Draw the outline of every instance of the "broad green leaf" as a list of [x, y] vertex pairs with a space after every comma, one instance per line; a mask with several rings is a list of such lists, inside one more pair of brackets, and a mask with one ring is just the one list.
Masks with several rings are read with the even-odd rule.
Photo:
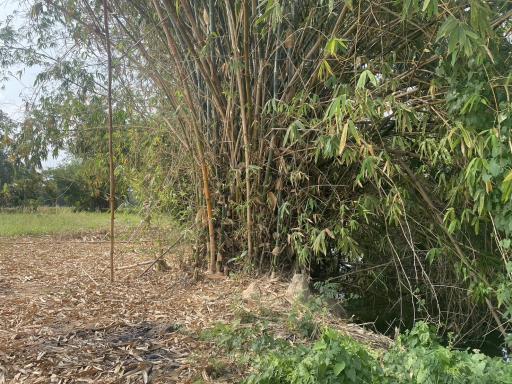
[[346, 365], [347, 364], [343, 361], [336, 363], [333, 369], [334, 374], [337, 376], [345, 369]]

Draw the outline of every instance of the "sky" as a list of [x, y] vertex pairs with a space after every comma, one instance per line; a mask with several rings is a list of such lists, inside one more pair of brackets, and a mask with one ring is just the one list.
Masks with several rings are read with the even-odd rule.
[[[15, 120], [19, 120], [23, 117], [23, 113], [25, 104], [24, 100], [30, 100], [34, 92], [33, 84], [38, 73], [38, 67], [33, 67], [29, 68], [12, 68], [12, 74], [7, 81], [1, 84], [4, 87], [0, 89], [0, 109], [2, 110]], [[12, 14], [20, 8], [18, 0], [0, 0], [0, 22], [3, 22], [8, 16]], [[43, 169], [55, 167], [64, 161], [66, 157], [66, 153], [61, 153], [57, 158], [53, 158], [49, 154], [50, 158], [43, 162]], [[24, 14], [19, 11], [14, 20], [15, 25], [22, 25], [24, 18]], [[23, 73], [20, 78], [16, 72], [20, 69], [24, 69]]]
[[[15, 75], [11, 75], [7, 81], [2, 84], [4, 88], [0, 90], [0, 108], [14, 119], [19, 119], [22, 117], [23, 109], [23, 95], [29, 95], [32, 90], [31, 87], [37, 73], [37, 69], [31, 68], [26, 70], [24, 75], [20, 78], [16, 78]], [[2, 22], [17, 9], [17, 0], [0, 0], [0, 19]], [[20, 14], [15, 19], [15, 24], [18, 25], [23, 22]], [[11, 72], [15, 72], [18, 68], [12, 68]]]

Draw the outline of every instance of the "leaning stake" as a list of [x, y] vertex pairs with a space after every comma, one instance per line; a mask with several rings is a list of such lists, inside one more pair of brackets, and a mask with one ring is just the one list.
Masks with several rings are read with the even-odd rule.
[[115, 180], [114, 173], [113, 150], [113, 129], [112, 106], [112, 65], [111, 48], [109, 32], [108, 17], [107, 0], [103, 0], [103, 8], [105, 31], [108, 71], [108, 121], [109, 143], [109, 165], [110, 187], [110, 194], [109, 198], [110, 208], [110, 279], [112, 283], [114, 280], [114, 234], [115, 204]]

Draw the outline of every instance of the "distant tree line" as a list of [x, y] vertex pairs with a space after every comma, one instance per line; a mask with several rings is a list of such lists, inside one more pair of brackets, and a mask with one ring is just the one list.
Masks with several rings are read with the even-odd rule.
[[35, 209], [39, 206], [65, 206], [72, 207], [78, 210], [89, 210], [106, 209], [108, 205], [105, 196], [108, 189], [108, 180], [99, 180], [87, 173], [87, 163], [77, 160], [51, 169], [41, 170], [40, 159], [20, 156], [20, 128], [16, 122], [0, 111], [0, 139], [2, 143], [0, 150], [0, 207], [8, 207], [13, 208], [22, 207]]
[[[71, 207], [77, 210], [108, 210], [109, 175], [106, 166], [106, 148], [103, 142], [105, 132], [101, 129], [91, 132], [89, 137], [81, 136], [78, 141], [68, 140], [67, 148], [71, 159], [63, 164], [49, 169], [42, 169], [41, 163], [49, 154], [45, 150], [33, 151], [27, 155], [24, 149], [32, 140], [20, 125], [0, 110], [0, 188], [0, 207], [15, 208], [19, 207], [35, 209], [39, 206], [62, 206]], [[118, 186], [116, 196], [119, 207], [142, 210], [147, 217], [153, 211], [170, 213], [176, 220], [183, 220], [190, 217], [192, 206], [190, 200], [195, 194], [186, 192], [191, 185], [187, 177], [181, 177], [181, 188], [176, 188], [180, 183], [169, 185], [170, 172], [160, 165], [153, 167], [151, 175], [142, 179], [135, 173], [148, 169], [142, 164], [145, 159], [152, 162], [147, 165], [155, 164], [151, 159], [157, 157], [161, 160], [161, 155], [152, 151], [143, 151], [140, 147], [140, 141], [133, 137], [122, 145], [116, 147], [117, 158], [126, 163], [137, 161], [131, 172], [123, 171], [122, 164], [117, 167]], [[162, 137], [150, 137], [156, 145], [160, 145]], [[100, 131], [96, 146], [93, 142], [94, 136]], [[116, 138], [121, 142], [119, 133]]]

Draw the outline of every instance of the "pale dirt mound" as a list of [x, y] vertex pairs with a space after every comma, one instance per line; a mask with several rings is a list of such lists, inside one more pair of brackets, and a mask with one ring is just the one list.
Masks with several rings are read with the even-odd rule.
[[[302, 307], [307, 310], [307, 302], [305, 305], [299, 298], [304, 295], [305, 289], [301, 283], [294, 282], [293, 278], [291, 282], [276, 278], [272, 279], [266, 278], [253, 280], [242, 292], [242, 297], [243, 301], [242, 308], [245, 312], [257, 315], [263, 310], [270, 310], [275, 313], [282, 313], [286, 314], [293, 310], [293, 307], [300, 312]], [[391, 339], [383, 335], [372, 332], [356, 324], [349, 322], [348, 319], [335, 315], [331, 312], [327, 313], [322, 313], [318, 312], [316, 316], [315, 320], [319, 325], [329, 327], [337, 330], [372, 348], [383, 350], [388, 349], [392, 343]], [[287, 333], [286, 327], [282, 327], [282, 324], [276, 324], [278, 329], [276, 333]], [[296, 285], [300, 285], [299, 289]], [[307, 295], [311, 297], [311, 293]]]
[[[287, 312], [292, 305], [285, 299], [286, 283], [278, 280], [264, 279], [255, 282], [263, 293], [258, 301], [241, 301], [242, 291], [252, 281], [241, 279], [203, 278], [197, 283], [193, 278], [193, 271], [186, 273], [177, 266], [189, 250], [185, 247], [174, 249], [167, 259], [171, 267], [171, 272], [161, 273], [152, 270], [142, 277], [138, 277], [146, 266], [117, 271], [117, 281], [112, 285], [109, 281], [109, 243], [52, 241], [46, 238], [0, 239], [0, 383], [181, 383], [191, 383], [198, 377], [213, 382], [208, 375], [208, 355], [211, 344], [199, 340], [197, 335], [217, 322], [228, 322], [234, 319], [234, 309], [242, 307], [247, 311], [255, 311], [263, 306], [278, 312]], [[116, 266], [133, 265], [153, 258], [156, 252], [147, 243], [121, 243], [117, 245]], [[332, 318], [331, 325], [371, 344], [385, 344], [387, 339], [371, 334], [359, 327]], [[231, 377], [218, 382], [238, 383], [241, 377]]]

